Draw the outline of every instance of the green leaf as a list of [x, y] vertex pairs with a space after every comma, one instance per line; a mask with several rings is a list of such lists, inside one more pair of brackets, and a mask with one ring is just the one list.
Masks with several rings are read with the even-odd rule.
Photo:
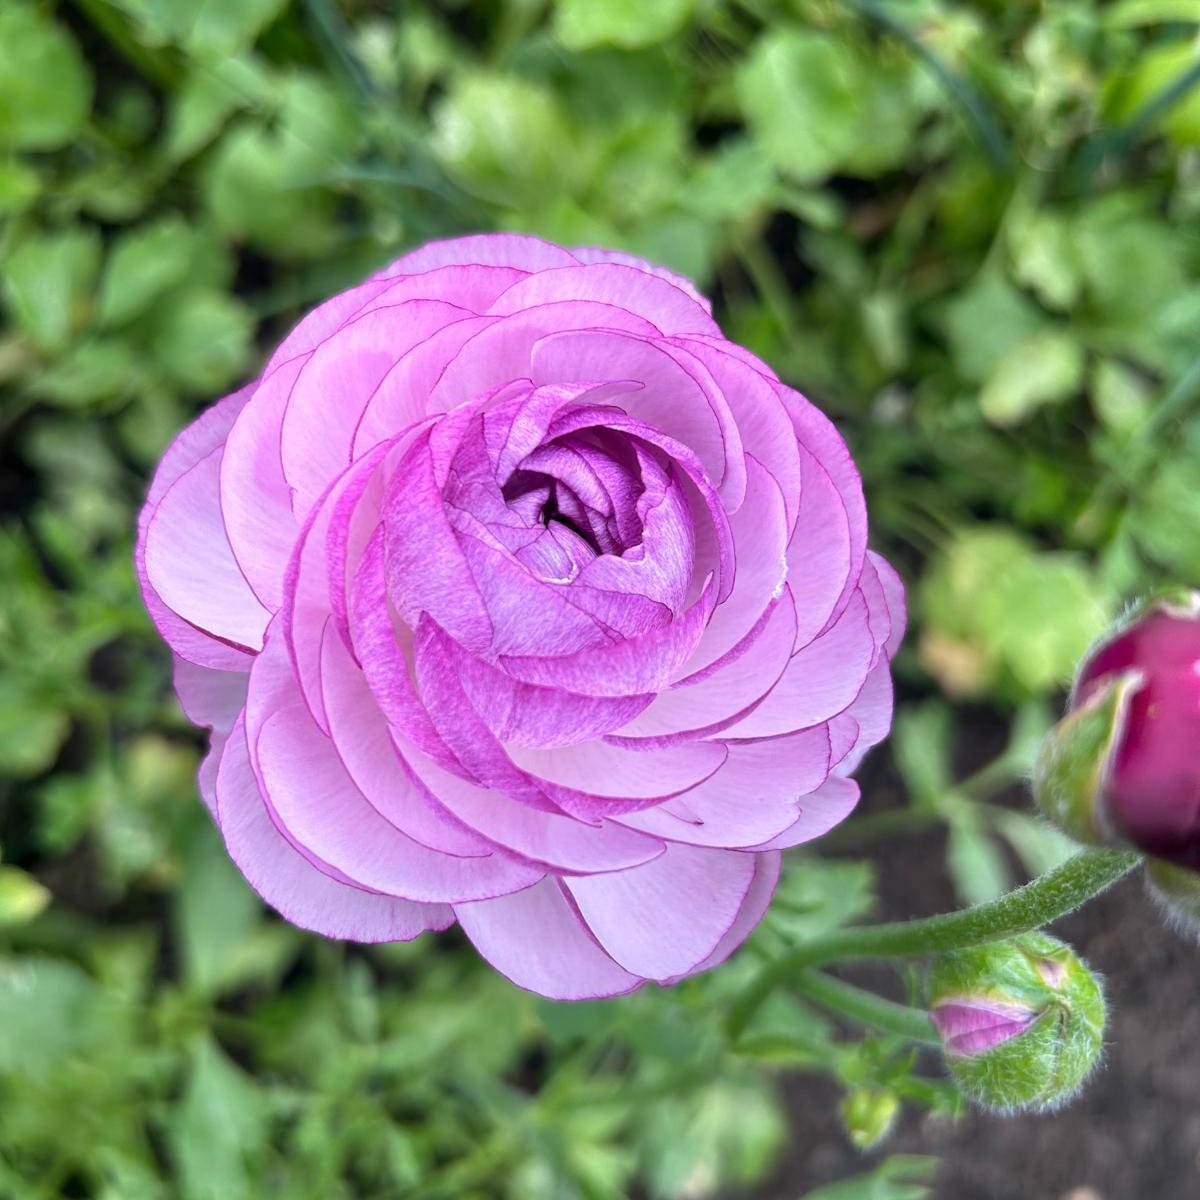
[[230, 294], [206, 288], [197, 288], [179, 294], [158, 314], [152, 345], [154, 357], [168, 375], [186, 388], [202, 394], [215, 392], [235, 381], [246, 369], [255, 325], [254, 318], [246, 306]]
[[88, 317], [90, 297], [100, 260], [100, 240], [98, 231], [90, 227], [78, 227], [51, 234], [28, 236], [22, 239], [0, 267], [7, 305], [18, 325], [40, 349], [50, 351], [61, 350]]
[[33, 877], [19, 868], [7, 865], [0, 865], [0, 929], [25, 924], [40, 914], [50, 904], [51, 893]]
[[801, 182], [815, 181], [829, 174], [854, 154], [860, 130], [860, 101], [865, 82], [859, 63], [845, 42], [821, 33], [781, 26], [762, 36], [736, 77], [738, 97], [754, 137], [780, 169]]
[[65, 407], [84, 407], [119, 396], [129, 397], [136, 391], [142, 367], [133, 347], [118, 338], [90, 338], [79, 343], [31, 381], [31, 391]]
[[990, 423], [1003, 427], [1015, 426], [1028, 419], [1042, 406], [1066, 400], [1078, 392], [1083, 382], [1084, 358], [1082, 347], [1069, 333], [1039, 332], [1020, 341], [998, 364], [987, 379], [979, 398], [980, 411]]
[[103, 1029], [103, 996], [97, 984], [75, 964], [43, 956], [0, 958], [0, 1071], [31, 1072], [41, 1073], [51, 1069], [68, 1056], [81, 1051], [93, 1041]]
[[830, 861], [807, 859], [790, 864], [781, 880], [771, 907], [771, 919], [794, 943], [810, 939], [868, 914], [874, 906], [874, 872], [870, 863], [863, 861]]
[[931, 1185], [939, 1161], [933, 1157], [897, 1155], [884, 1160], [878, 1167], [869, 1173], [819, 1188], [806, 1194], [803, 1200], [928, 1200], [932, 1195]]
[[1170, 456], [1161, 462], [1137, 492], [1128, 518], [1130, 531], [1144, 552], [1181, 580], [1200, 579], [1200, 459], [1196, 453], [1194, 437], [1179, 454]]
[[1120, 435], [1128, 435], [1141, 426], [1149, 414], [1154, 394], [1154, 388], [1146, 377], [1118, 360], [1101, 358], [1096, 364], [1091, 373], [1089, 390], [1093, 409], [1100, 420], [1109, 430]]
[[571, 191], [584, 169], [583, 149], [553, 91], [515, 76], [465, 72], [434, 112], [433, 150], [444, 167], [466, 190], [497, 203], [528, 207], [541, 203], [545, 197]]
[[182, 1101], [172, 1114], [172, 1146], [182, 1179], [184, 1200], [258, 1200], [262, 1193], [252, 1182], [250, 1167], [262, 1156], [265, 1116], [262, 1094], [251, 1078], [233, 1064], [209, 1037], [198, 1038], [193, 1047], [190, 1073]]
[[1020, 811], [1000, 810], [993, 816], [996, 827], [1013, 846], [1031, 876], [1037, 876], [1055, 868], [1079, 851], [1079, 845], [1046, 821], [1034, 815]]
[[92, 81], [88, 67], [72, 37], [39, 7], [22, 0], [8, 0], [0, 9], [0, 148], [42, 151], [55, 149], [69, 143], [85, 125], [91, 107]]
[[1043, 327], [1044, 317], [998, 270], [986, 269], [978, 274], [969, 286], [945, 307], [944, 320], [955, 367], [965, 380], [982, 384], [1000, 369], [1018, 345]]
[[240, 948], [257, 922], [261, 909], [255, 894], [232, 864], [216, 828], [205, 822], [191, 839], [183, 871], [183, 885], [178, 898], [178, 920], [188, 982], [202, 993], [209, 993], [230, 980], [230, 967], [235, 965]]
[[963, 903], [968, 906], [998, 899], [1012, 887], [1011, 873], [997, 844], [982, 827], [973, 808], [965, 807], [959, 810], [950, 824], [947, 848], [947, 868]]
[[604, 0], [603, 4], [590, 0], [557, 0], [553, 27], [555, 34], [569, 49], [580, 51], [604, 45], [618, 46], [628, 49], [649, 46], [674, 36], [687, 24], [695, 8], [696, 0], [658, 0], [654, 3], [646, 3], [642, 0]]
[[22, 693], [14, 682], [4, 681], [0, 683], [0, 776], [29, 777], [42, 773], [52, 765], [70, 729], [70, 721], [66, 713], [39, 702]]
[[147, 310], [164, 292], [186, 279], [194, 256], [195, 235], [180, 217], [169, 217], [124, 231], [113, 245], [108, 255], [101, 281], [97, 306], [97, 319], [102, 326], [119, 325]]
[[937, 811], [953, 784], [950, 767], [951, 739], [953, 731], [953, 717], [949, 707], [938, 701], [928, 701], [922, 704], [903, 707], [896, 715], [891, 744], [894, 757], [913, 806], [928, 811]]
[[1082, 274], [1070, 221], [1067, 217], [1039, 210], [1028, 210], [1016, 215], [1005, 227], [1006, 239], [1012, 263], [1013, 278], [1020, 284], [1031, 289], [1042, 303], [1051, 309], [1068, 310], [1075, 304], [1082, 289]]

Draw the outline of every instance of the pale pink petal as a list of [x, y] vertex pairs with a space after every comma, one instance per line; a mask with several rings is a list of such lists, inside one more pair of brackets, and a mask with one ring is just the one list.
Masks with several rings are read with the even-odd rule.
[[704, 306], [691, 294], [664, 278], [624, 264], [597, 263], [539, 271], [516, 284], [498, 298], [489, 311], [498, 314], [508, 314], [562, 301], [600, 303], [635, 314], [652, 324], [662, 334], [719, 334], [719, 329]]
[[730, 655], [699, 679], [692, 677], [661, 692], [641, 714], [615, 731], [611, 740], [628, 741], [647, 740], [657, 745], [667, 746], [682, 738], [714, 733], [742, 719], [769, 694], [789, 664], [795, 639], [796, 620], [794, 604], [786, 591], [770, 611], [759, 632], [740, 654]]
[[504, 897], [481, 902], [455, 904], [455, 916], [481, 956], [503, 975], [521, 987], [551, 999], [566, 1000], [593, 999], [629, 993], [646, 981], [622, 969], [610, 958], [581, 923], [558, 880], [549, 877], [537, 885]]
[[821, 787], [801, 800], [799, 816], [791, 827], [756, 848], [760, 850], [786, 849], [820, 837], [846, 818], [856, 805], [859, 797], [859, 785], [854, 781], [834, 775], [829, 777]]
[[[783, 857], [779, 852], [768, 852], [755, 853], [755, 870], [754, 877], [735, 921], [708, 957], [690, 970], [687, 974], [696, 974], [707, 971], [723, 962], [739, 948], [765, 915], [778, 882]], [[683, 976], [678, 976], [663, 982], [671, 984]]]
[[686, 293], [711, 314], [711, 302], [701, 294], [692, 281], [664, 267], [649, 262], [628, 252], [591, 246], [572, 247], [571, 253], [578, 261], [585, 264], [600, 263], [615, 263], [636, 268], [647, 273], [661, 277]]
[[365, 942], [407, 941], [430, 929], [444, 929], [454, 922], [453, 911], [445, 905], [419, 903], [345, 885], [318, 870], [279, 833], [265, 808], [249, 761], [244, 727], [239, 723], [225, 748], [217, 778], [217, 806], [223, 838], [232, 859], [261, 898], [294, 925], [330, 937]]
[[173, 659], [173, 684], [184, 713], [192, 723], [228, 733], [244, 707], [248, 680], [248, 672], [216, 670], [208, 669], [175, 655]]
[[245, 406], [229, 432], [221, 467], [220, 493], [225, 529], [238, 564], [261, 603], [274, 613], [282, 602], [282, 587], [287, 565], [300, 527], [291, 510], [290, 490], [283, 476], [279, 442], [282, 419], [293, 386], [305, 359], [301, 357], [283, 365], [260, 384], [252, 403]]
[[827, 778], [830, 761], [830, 741], [824, 725], [784, 737], [756, 743], [731, 743], [727, 761], [711, 778], [677, 798], [617, 818], [623, 825], [687, 844], [731, 848], [756, 847], [793, 826], [801, 814], [805, 797], [820, 788]]
[[586, 924], [610, 956], [630, 973], [661, 981], [691, 971], [715, 951], [725, 934], [731, 930], [750, 890], [755, 872], [755, 855], [740, 852], [671, 844], [660, 857], [640, 867], [613, 873], [567, 878], [564, 882]]
[[234, 557], [223, 525], [219, 490], [222, 450], [220, 446], [177, 478], [160, 500], [145, 533], [145, 565], [147, 577], [161, 601], [177, 615], [211, 635], [251, 650], [258, 650], [270, 615], [252, 592]]
[[536, 237], [520, 234], [481, 234], [429, 242], [401, 256], [377, 274], [376, 278], [387, 278], [429, 272], [451, 265], [508, 267], [530, 272], [571, 265], [578, 260], [568, 251]]
[[786, 670], [763, 702], [742, 720], [725, 730], [722, 736], [730, 738], [751, 738], [774, 737], [823, 722], [847, 708], [861, 691], [870, 669], [874, 650], [867, 623], [866, 603], [857, 591], [850, 605], [832, 628], [793, 656]]
[[525, 859], [559, 872], [589, 872], [621, 870], [647, 862], [663, 852], [663, 844], [658, 838], [637, 832], [609, 819], [592, 825], [548, 810], [539, 810], [510, 801], [507, 797], [442, 770], [436, 763], [413, 748], [406, 748], [403, 755], [413, 772], [442, 806], [469, 828]]
[[414, 787], [392, 741], [392, 733], [358, 667], [337, 635], [328, 632], [322, 643], [321, 676], [333, 745], [357, 788], [381, 816], [413, 840], [433, 850], [459, 857], [482, 857], [492, 852], [493, 845], [450, 816], [442, 806], [430, 806], [422, 789]]
[[731, 343], [691, 338], [672, 338], [672, 344], [694, 356], [703, 364], [721, 391], [733, 414], [745, 451], [759, 462], [777, 483], [784, 499], [788, 531], [796, 526], [801, 490], [801, 472], [794, 426], [773, 383], [731, 352]]
[[[775, 601], [782, 595], [788, 576], [787, 550], [790, 533], [786, 520], [783, 495], [776, 482], [756, 459], [748, 458], [747, 502], [730, 517], [730, 529], [736, 555], [736, 575], [731, 593], [716, 609], [679, 683], [694, 679], [714, 667], [759, 628]], [[796, 634], [801, 627], [796, 613]]]
[[370, 805], [348, 775], [331, 741], [320, 732], [298, 694], [280, 637], [269, 635], [252, 671], [247, 707], [247, 738], [269, 812], [293, 843], [363, 887], [420, 901], [449, 902], [503, 894], [527, 886], [542, 874], [497, 851], [483, 858], [464, 858], [435, 852], [409, 838]]
[[544, 336], [533, 348], [530, 373], [535, 382], [564, 384], [579, 380], [634, 379], [644, 386], [626, 397], [621, 405], [631, 416], [690, 448], [731, 510], [740, 505], [745, 491], [745, 467], [741, 440], [729, 407], [702, 364], [693, 359], [689, 365], [674, 347], [651, 339], [602, 329], [583, 329]]
[[333, 481], [350, 466], [352, 442], [368, 401], [395, 363], [412, 348], [423, 343], [437, 330], [472, 315], [465, 309], [439, 301], [416, 300], [401, 304], [375, 308], [352, 320], [340, 330], [337, 337], [320, 345], [304, 363], [289, 395], [280, 430], [280, 450], [283, 472], [292, 490], [292, 508], [300, 521]]

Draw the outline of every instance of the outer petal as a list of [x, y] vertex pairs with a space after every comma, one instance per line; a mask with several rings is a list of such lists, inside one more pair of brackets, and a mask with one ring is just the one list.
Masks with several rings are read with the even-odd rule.
[[182, 474], [163, 495], [145, 531], [144, 556], [146, 575], [159, 598], [181, 618], [213, 636], [252, 650], [260, 649], [269, 614], [250, 588], [233, 555], [222, 518], [219, 488], [222, 451], [220, 446]]
[[159, 632], [178, 654], [190, 661], [220, 670], [248, 670], [250, 658], [246, 651], [219, 641], [186, 622], [165, 605], [150, 583], [145, 563], [147, 531], [162, 498], [179, 477], [223, 444], [237, 416], [255, 390], [257, 384], [251, 384], [209, 408], [179, 434], [167, 449], [156, 471], [138, 520], [138, 537], [135, 552], [135, 566], [144, 602], [151, 618]]
[[407, 941], [428, 929], [444, 929], [453, 922], [453, 911], [444, 905], [422, 904], [348, 886], [319, 871], [279, 833], [264, 806], [248, 756], [244, 727], [240, 720], [226, 746], [217, 779], [217, 808], [222, 831], [231, 858], [261, 897], [293, 924], [326, 936], [365, 942]]
[[642, 867], [601, 875], [569, 878], [565, 883], [587, 925], [615, 961], [632, 973], [659, 981], [690, 972], [709, 956], [732, 928], [751, 887], [755, 871], [755, 856], [738, 852], [670, 844], [663, 855]]
[[[779, 852], [763, 852], [755, 855], [755, 870], [754, 877], [735, 921], [708, 957], [692, 969], [688, 974], [697, 974], [711, 969], [727, 959], [745, 940], [761, 920], [769, 905], [780, 875], [782, 856]], [[673, 983], [680, 977], [676, 977], [663, 982]]]
[[585, 929], [558, 881], [549, 877], [533, 887], [511, 895], [487, 901], [455, 905], [455, 915], [481, 956], [516, 985], [553, 999], [566, 1000], [592, 999], [623, 994], [634, 990], [646, 981], [618, 966]]

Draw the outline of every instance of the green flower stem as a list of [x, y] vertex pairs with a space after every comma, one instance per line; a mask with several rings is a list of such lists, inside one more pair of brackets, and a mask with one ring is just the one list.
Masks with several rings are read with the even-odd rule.
[[1063, 864], [997, 900], [952, 913], [911, 921], [840, 929], [793, 948], [765, 969], [754, 985], [732, 1006], [726, 1028], [735, 1039], [777, 985], [809, 967], [852, 959], [907, 957], [945, 952], [1034, 931], [1074, 910], [1087, 900], [1098, 895], [1134, 868], [1141, 856], [1131, 852], [1093, 849], [1081, 852]]
[[839, 1015], [912, 1041], [934, 1044], [940, 1042], [928, 1012], [891, 1001], [817, 970], [809, 969], [800, 972], [790, 983], [796, 992]]

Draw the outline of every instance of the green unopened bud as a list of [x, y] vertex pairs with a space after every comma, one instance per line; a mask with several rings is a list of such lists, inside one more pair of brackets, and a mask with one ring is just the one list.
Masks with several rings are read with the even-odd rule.
[[1149, 894], [1170, 924], [1183, 934], [1200, 939], [1200, 873], [1154, 858], [1148, 858], [1146, 862], [1146, 877]]
[[843, 1099], [841, 1106], [841, 1116], [850, 1141], [859, 1149], [867, 1150], [875, 1146], [888, 1135], [900, 1110], [900, 1101], [893, 1091], [874, 1088], [861, 1088], [852, 1092]]
[[991, 943], [943, 955], [935, 961], [929, 979], [930, 1014], [943, 1042], [947, 1065], [965, 1096], [983, 1107], [1004, 1112], [1055, 1108], [1074, 1096], [1095, 1066], [1102, 1051], [1105, 1008], [1101, 985], [1067, 945], [1042, 933], [1029, 933], [1005, 942]]

